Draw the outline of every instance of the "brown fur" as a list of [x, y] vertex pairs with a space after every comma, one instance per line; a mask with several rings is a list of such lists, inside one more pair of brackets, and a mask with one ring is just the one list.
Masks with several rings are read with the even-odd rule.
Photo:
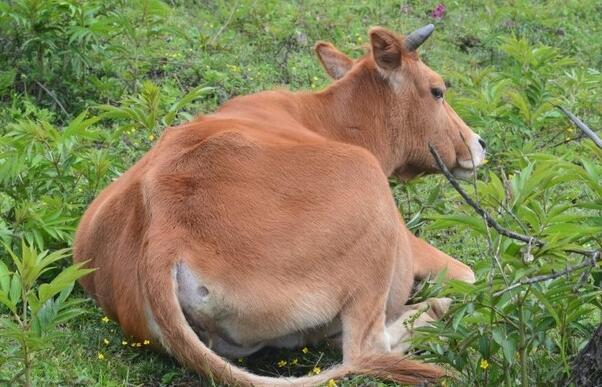
[[[99, 269], [80, 281], [84, 288], [129, 335], [154, 341], [194, 370], [226, 383], [245, 385], [314, 385], [349, 374], [365, 374], [405, 383], [416, 383], [443, 375], [437, 367], [412, 361], [389, 351], [397, 343], [390, 343], [390, 327], [402, 316], [414, 278], [424, 278], [447, 268], [449, 277], [474, 281], [471, 269], [412, 235], [404, 226], [390, 193], [387, 177], [394, 174], [405, 179], [437, 170], [427, 150], [427, 142], [433, 143], [450, 169], [464, 169], [473, 156], [463, 139], [475, 140], [475, 135], [444, 101], [433, 98], [429, 89], [435, 86], [445, 88], [441, 77], [423, 64], [415, 53], [403, 52], [402, 38], [382, 28], [371, 30], [372, 52], [354, 62], [329, 44], [318, 44], [316, 50], [327, 72], [338, 80], [321, 93], [264, 92], [230, 100], [215, 113], [165, 131], [158, 143], [139, 161], [97, 197], [81, 219], [74, 243], [74, 259]], [[327, 328], [342, 333], [344, 364], [315, 376], [296, 379], [259, 377], [228, 363], [209, 348], [214, 339], [227, 339], [243, 349], [295, 334], [307, 341], [311, 330], [320, 339]], [[198, 282], [202, 295], [186, 290], [181, 273]], [[181, 305], [182, 296], [201, 300], [199, 310]], [[191, 325], [198, 325], [209, 342], [202, 342]]]

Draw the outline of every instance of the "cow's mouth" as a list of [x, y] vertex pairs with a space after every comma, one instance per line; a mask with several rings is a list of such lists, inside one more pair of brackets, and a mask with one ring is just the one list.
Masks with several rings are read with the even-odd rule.
[[473, 177], [474, 175], [474, 169], [472, 168], [457, 167], [452, 170], [452, 174], [457, 178], [463, 180], [467, 180]]
[[465, 180], [473, 177], [475, 173], [475, 169], [484, 164], [485, 158], [485, 153], [486, 152], [482, 151], [478, 153], [472, 158], [464, 160], [458, 160], [457, 166], [451, 171], [456, 178]]

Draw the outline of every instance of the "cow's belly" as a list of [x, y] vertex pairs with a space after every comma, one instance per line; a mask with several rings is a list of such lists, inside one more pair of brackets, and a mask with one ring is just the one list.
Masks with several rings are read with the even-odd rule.
[[[294, 348], [309, 344], [314, 344], [325, 338], [339, 334], [342, 328], [338, 316], [341, 306], [335, 292], [322, 292], [323, 298], [310, 297], [304, 302], [295, 302], [287, 297], [273, 297], [267, 302], [259, 302], [265, 296], [258, 288], [255, 297], [256, 302], [249, 304], [253, 297], [244, 300], [235, 292], [240, 290], [223, 289], [217, 282], [205, 277], [197, 271], [192, 271], [184, 262], [176, 265], [174, 280], [177, 282], [178, 300], [189, 323], [201, 341], [217, 353], [230, 358], [247, 356], [265, 347]], [[284, 303], [289, 304], [283, 308]]]
[[227, 331], [209, 336], [191, 317], [187, 317], [201, 341], [217, 354], [221, 356], [233, 359], [249, 356], [266, 347], [286, 349], [293, 349], [302, 347], [308, 345], [315, 345], [328, 337], [335, 339], [339, 338], [342, 331], [340, 320], [337, 318], [328, 324], [305, 332], [295, 332], [269, 340], [260, 341], [253, 345], [244, 345], [233, 341]]

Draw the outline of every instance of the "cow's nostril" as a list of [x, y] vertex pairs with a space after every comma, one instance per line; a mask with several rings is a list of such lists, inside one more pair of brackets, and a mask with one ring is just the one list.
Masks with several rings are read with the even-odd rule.
[[479, 143], [482, 147], [483, 151], [484, 150], [486, 149], [486, 145], [485, 141], [480, 138], [479, 139], [478, 141]]

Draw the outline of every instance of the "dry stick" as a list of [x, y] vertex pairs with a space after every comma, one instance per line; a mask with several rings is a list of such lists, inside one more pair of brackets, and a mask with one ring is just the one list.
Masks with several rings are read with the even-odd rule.
[[[434, 147], [429, 143], [429, 149], [438, 167], [450, 183], [462, 197], [477, 213], [483, 217], [488, 225], [493, 228], [500, 234], [510, 238], [524, 242], [530, 246], [534, 244], [541, 247], [545, 245], [545, 241], [537, 238], [517, 233], [509, 230], [501, 226], [462, 189], [457, 181], [443, 162], [440, 156]], [[523, 280], [505, 289], [494, 294], [495, 297], [507, 291], [523, 285], [539, 282], [555, 278], [581, 269], [589, 266], [594, 267], [600, 259], [600, 250], [586, 250], [568, 249], [565, 251], [587, 256], [590, 258], [583, 263], [573, 267], [569, 267], [561, 272], [538, 276], [529, 279]]]
[[67, 116], [69, 115], [68, 113], [62, 104], [58, 99], [55, 94], [48, 89], [40, 82], [36, 80], [35, 83], [47, 93], [54, 101], [59, 107], [63, 113]]
[[522, 280], [512, 285], [507, 288], [494, 293], [494, 296], [497, 296], [521, 286], [526, 285], [542, 282], [548, 280], [557, 278], [562, 276], [579, 270], [588, 267], [594, 267], [600, 259], [600, 251], [596, 251], [593, 257], [589, 258], [584, 262], [576, 266], [568, 267], [564, 270], [559, 272], [553, 272], [549, 274], [545, 275], [541, 275]]
[[577, 117], [572, 113], [561, 106], [555, 106], [560, 110], [585, 134], [599, 147], [602, 148], [602, 139], [591, 129]]
[[209, 42], [208, 45], [213, 45], [221, 34], [230, 23], [234, 15], [238, 8], [240, 2], [237, 2], [232, 9], [231, 13], [226, 21], [212, 38]]

